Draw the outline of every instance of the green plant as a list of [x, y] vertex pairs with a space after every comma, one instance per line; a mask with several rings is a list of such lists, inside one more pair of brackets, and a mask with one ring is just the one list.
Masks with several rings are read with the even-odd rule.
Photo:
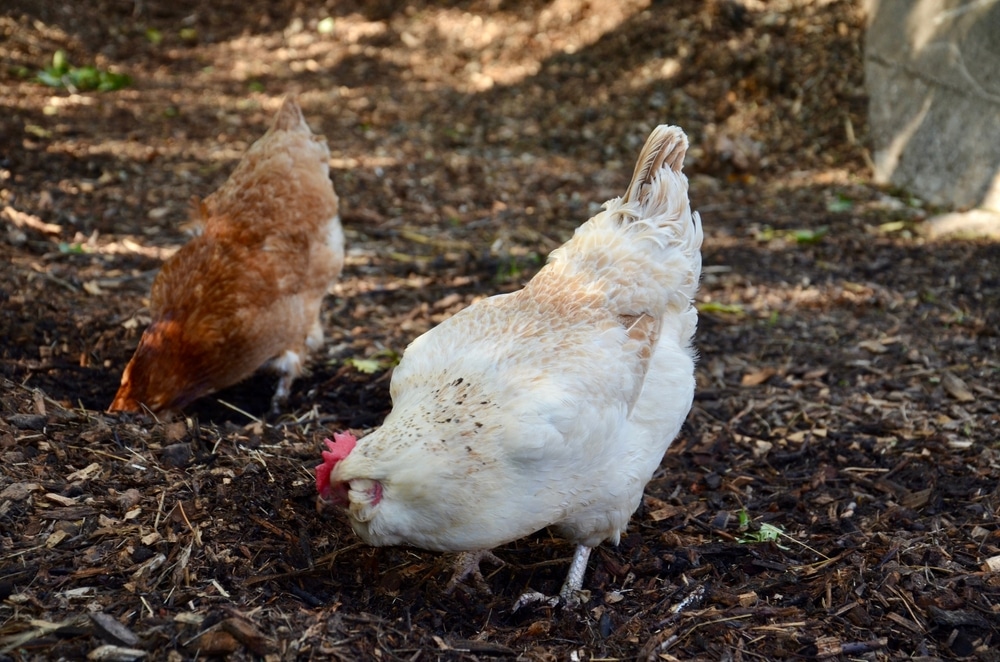
[[812, 547], [795, 539], [784, 532], [777, 526], [767, 523], [761, 523], [756, 531], [749, 531], [751, 520], [746, 510], [741, 510], [738, 515], [739, 529], [743, 534], [737, 541], [742, 544], [749, 544], [771, 542], [775, 543], [779, 548], [785, 550], [790, 549], [777, 541], [784, 539], [810, 551], [828, 561], [828, 557]]
[[812, 244], [819, 243], [822, 239], [829, 231], [829, 227], [824, 225], [814, 229], [800, 229], [791, 231], [791, 235], [798, 244]]
[[58, 50], [53, 54], [52, 65], [38, 72], [36, 80], [45, 85], [56, 88], [63, 88], [72, 91], [87, 91], [94, 90], [103, 92], [121, 89], [131, 84], [131, 78], [127, 75], [98, 69], [94, 66], [76, 67], [71, 64], [63, 50]]
[[380, 371], [393, 367], [399, 363], [400, 355], [391, 349], [383, 349], [366, 358], [349, 358], [343, 361], [345, 364], [351, 366], [359, 372], [366, 374], [374, 374]]
[[838, 193], [827, 202], [827, 211], [834, 213], [844, 213], [852, 210], [854, 206], [854, 201], [842, 193]]
[[731, 314], [729, 315], [744, 315], [745, 311], [742, 305], [738, 303], [730, 304], [714, 301], [708, 302], [700, 302], [696, 304], [698, 311], [702, 313]]

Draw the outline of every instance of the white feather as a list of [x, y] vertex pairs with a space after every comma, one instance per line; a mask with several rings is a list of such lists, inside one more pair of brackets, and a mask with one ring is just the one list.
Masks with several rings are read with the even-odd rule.
[[571, 541], [589, 547], [608, 539], [617, 542], [652, 475], [688, 413], [694, 393], [694, 353], [691, 343], [698, 315], [692, 304], [700, 275], [701, 220], [689, 210], [686, 179], [679, 170], [688, 141], [677, 127], [658, 127], [647, 142], [626, 196], [608, 202], [602, 212], [580, 227], [570, 241], [552, 253], [548, 264], [522, 291], [481, 300], [412, 342], [392, 378], [393, 409], [380, 429], [366, 437], [331, 471], [331, 482], [351, 482], [350, 498], [364, 500], [365, 489], [354, 489], [355, 481], [377, 481], [383, 489], [378, 503], [351, 504], [352, 526], [363, 539], [374, 545], [406, 544], [431, 550], [462, 551], [492, 548], [550, 525]]

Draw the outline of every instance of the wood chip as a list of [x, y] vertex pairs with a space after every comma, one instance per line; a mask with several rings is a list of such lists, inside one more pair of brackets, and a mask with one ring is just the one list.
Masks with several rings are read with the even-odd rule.
[[260, 632], [250, 623], [244, 620], [237, 618], [228, 618], [223, 621], [221, 625], [224, 631], [229, 633], [249, 649], [256, 654], [262, 656], [268, 655], [276, 650], [274, 643]]
[[70, 535], [63, 530], [55, 530], [46, 538], [45, 547], [51, 549], [57, 546]]
[[101, 470], [101, 464], [94, 462], [84, 468], [74, 472], [66, 476], [66, 480], [71, 482], [76, 481], [83, 481], [88, 480], [100, 474]]
[[927, 489], [911, 492], [904, 495], [901, 499], [902, 505], [908, 508], [915, 509], [919, 508], [927, 504], [933, 491], [931, 488], [927, 488]]
[[518, 655], [517, 651], [511, 648], [498, 644], [487, 641], [481, 641], [469, 639], [452, 640], [451, 647], [454, 650], [463, 652], [467, 651], [474, 654], [493, 655]]
[[87, 659], [104, 662], [129, 662], [143, 658], [149, 653], [139, 649], [109, 645], [103, 645], [91, 651], [87, 656]]
[[65, 497], [61, 495], [52, 493], [49, 493], [45, 495], [46, 500], [52, 501], [62, 506], [73, 506], [77, 505], [77, 501], [75, 498]]
[[111, 615], [101, 612], [90, 613], [89, 616], [94, 625], [97, 632], [102, 638], [112, 643], [129, 647], [134, 647], [139, 644], [140, 640], [137, 635]]
[[3, 491], [0, 491], [0, 499], [19, 501], [23, 500], [29, 496], [33, 491], [37, 491], [42, 489], [38, 483], [28, 482], [18, 482], [7, 486]]
[[191, 651], [196, 652], [201, 656], [222, 656], [231, 654], [240, 649], [241, 645], [239, 641], [230, 633], [222, 630], [211, 630], [200, 635], [187, 645], [186, 648]]
[[915, 633], [924, 634], [924, 629], [918, 624], [913, 621], [894, 612], [888, 612], [885, 617], [899, 625]]
[[684, 508], [673, 506], [668, 504], [649, 513], [649, 518], [654, 521], [660, 521], [674, 517], [684, 512]]
[[40, 512], [39, 515], [45, 519], [69, 521], [78, 520], [97, 515], [97, 511], [90, 506], [78, 505], [54, 508]]
[[40, 431], [44, 430], [46, 423], [45, 416], [40, 414], [15, 414], [5, 418], [7, 421], [19, 429], [24, 430]]
[[3, 210], [3, 216], [10, 220], [15, 225], [22, 228], [30, 228], [43, 233], [51, 235], [60, 235], [64, 229], [58, 224], [47, 223], [35, 216], [18, 210], [6, 204]]

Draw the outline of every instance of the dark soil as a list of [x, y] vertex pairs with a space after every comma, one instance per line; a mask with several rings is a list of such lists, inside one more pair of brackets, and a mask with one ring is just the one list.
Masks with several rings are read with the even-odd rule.
[[[924, 240], [917, 230], [930, 211], [917, 199], [869, 183], [861, 48], [864, 19], [858, 2], [808, 0], [555, 2], [252, 2], [12, 0], [0, 18], [0, 394], [0, 660], [260, 658], [270, 659], [791, 660], [1000, 660], [1000, 248], [996, 243]], [[682, 125], [691, 137], [691, 197], [706, 226], [697, 402], [619, 547], [599, 547], [584, 580], [592, 599], [578, 611], [509, 610], [523, 590], [557, 591], [572, 549], [542, 533], [496, 550], [507, 564], [486, 574], [492, 592], [446, 591], [449, 557], [410, 549], [366, 547], [343, 522], [316, 514], [312, 476], [323, 437], [346, 427], [363, 434], [387, 414], [390, 367], [410, 340], [479, 297], [519, 288], [598, 203], [623, 192], [644, 136], [661, 121]], [[198, 403], [173, 422], [104, 413], [145, 323], [149, 286], [162, 260], [181, 244], [188, 200], [221, 184], [247, 145], [262, 134], [285, 92], [297, 92], [311, 126], [327, 136], [349, 244], [348, 265], [325, 306], [326, 344], [279, 419], [265, 417], [275, 378], [264, 374]], [[52, 89], [33, 80], [61, 48], [72, 64], [129, 74], [132, 86], [109, 92]], [[373, 359], [374, 373], [359, 372], [356, 359]]]

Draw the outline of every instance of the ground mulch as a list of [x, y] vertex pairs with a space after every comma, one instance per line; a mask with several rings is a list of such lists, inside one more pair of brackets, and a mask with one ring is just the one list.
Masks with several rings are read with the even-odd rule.
[[[75, 659], [460, 660], [1000, 660], [1000, 248], [995, 242], [925, 239], [920, 223], [936, 211], [911, 194], [871, 185], [862, 61], [863, 3], [832, 0], [646, 1], [254, 2], [11, 0], [0, 18], [0, 661]], [[597, 548], [584, 581], [591, 599], [578, 610], [510, 610], [524, 590], [558, 591], [573, 549], [543, 532], [495, 550], [506, 565], [485, 568], [489, 594], [464, 585], [449, 594], [447, 555], [362, 545], [343, 521], [316, 513], [312, 472], [324, 437], [342, 428], [366, 433], [388, 413], [390, 368], [411, 339], [481, 297], [517, 289], [600, 203], [623, 192], [639, 147], [653, 125], [679, 123], [691, 136], [691, 198], [706, 228], [696, 404], [620, 545]], [[146, 322], [149, 287], [161, 262], [182, 244], [188, 202], [220, 184], [289, 91], [297, 93], [312, 128], [327, 135], [348, 243], [348, 265], [323, 308], [327, 340], [280, 417], [266, 415], [275, 380], [266, 373], [205, 399], [174, 420], [104, 413]], [[128, 75], [132, 84], [113, 92], [49, 87], [35, 80], [60, 48], [72, 66]]]

